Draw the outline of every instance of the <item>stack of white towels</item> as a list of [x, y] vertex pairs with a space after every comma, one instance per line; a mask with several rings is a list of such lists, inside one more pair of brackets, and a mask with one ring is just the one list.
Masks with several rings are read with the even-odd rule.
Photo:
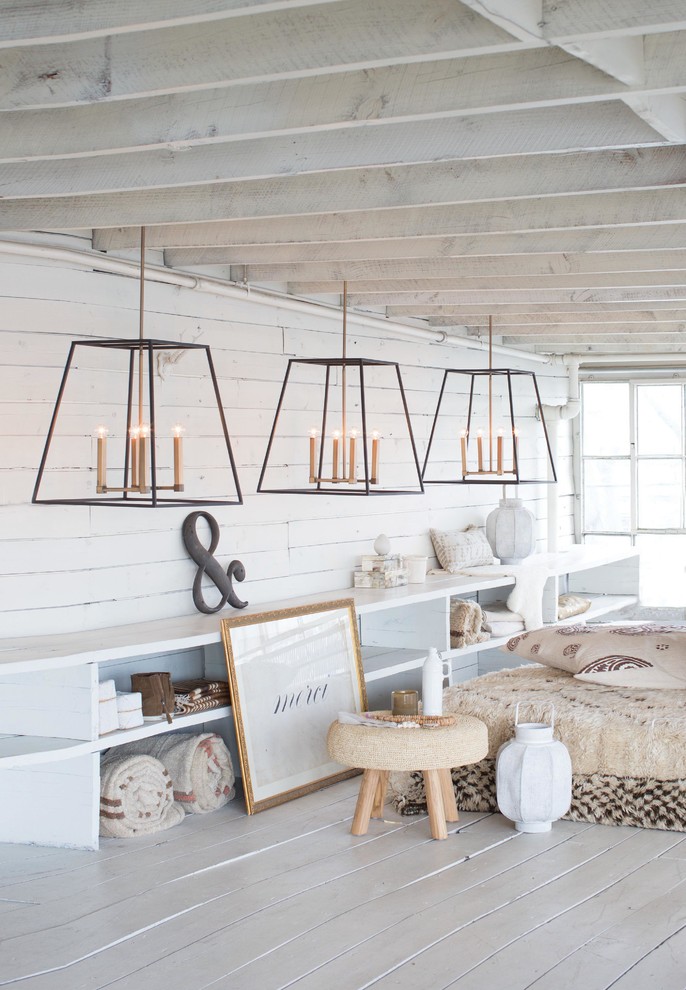
[[106, 680], [99, 683], [99, 736], [121, 729], [130, 729], [144, 724], [142, 709], [142, 696], [140, 692], [116, 692], [115, 680]]
[[492, 638], [510, 636], [525, 630], [525, 624], [521, 615], [509, 610], [505, 602], [494, 602], [487, 605], [482, 605], [483, 617], [482, 628], [491, 634]]

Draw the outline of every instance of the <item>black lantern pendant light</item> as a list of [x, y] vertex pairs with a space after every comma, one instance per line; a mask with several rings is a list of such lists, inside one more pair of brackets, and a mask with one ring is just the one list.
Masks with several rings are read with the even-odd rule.
[[257, 488], [257, 492], [320, 495], [384, 495], [421, 494], [424, 490], [399, 364], [392, 362], [347, 357], [347, 282], [343, 282], [343, 334], [342, 357], [331, 359], [290, 359], [287, 367]]
[[[483, 370], [447, 369], [444, 374], [422, 471], [424, 484], [544, 484], [557, 482], [556, 473], [536, 377], [533, 372], [492, 367], [492, 318], [488, 317], [489, 367]], [[538, 462], [545, 455], [551, 476], [537, 477]], [[523, 431], [520, 426], [526, 416], [530, 427]]]
[[[217, 380], [209, 345], [144, 338], [145, 228], [141, 228], [140, 257], [139, 338], [72, 341], [62, 378], [32, 497], [34, 503], [145, 507], [242, 504], [241, 492]], [[156, 388], [156, 368], [166, 351], [174, 364], [183, 353], [191, 356], [180, 373]], [[91, 415], [90, 404], [97, 404], [96, 450], [83, 444], [83, 418]], [[84, 459], [89, 491], [84, 495], [71, 495], [70, 489], [83, 481], [83, 472], [72, 469]], [[59, 496], [40, 495], [46, 479], [46, 468], [52, 484], [68, 490]], [[184, 433], [192, 434], [190, 465], [184, 470]], [[183, 394], [170, 399], [167, 394], [175, 377]], [[212, 486], [218, 495], [192, 495], [200, 485], [206, 491]]]

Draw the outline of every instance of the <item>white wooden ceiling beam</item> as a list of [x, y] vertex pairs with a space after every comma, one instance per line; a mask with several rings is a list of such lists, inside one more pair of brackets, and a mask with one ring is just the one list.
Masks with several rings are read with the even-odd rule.
[[454, 0], [350, 0], [313, 7], [298, 6], [207, 23], [136, 32], [58, 44], [13, 49], [12, 58], [6, 60], [0, 109], [67, 105], [191, 90], [239, 81], [319, 74], [337, 69], [362, 69], [408, 61], [412, 62], [511, 50], [521, 47], [510, 35], [476, 15]]
[[578, 254], [534, 255], [449, 258], [416, 258], [384, 260], [315, 262], [299, 264], [245, 266], [237, 265], [231, 269], [231, 280], [245, 282], [339, 282], [346, 280], [351, 284], [380, 279], [398, 280], [440, 278], [496, 278], [522, 276], [553, 276], [612, 273], [663, 272], [686, 272], [686, 250], [665, 251], [636, 251]]
[[594, 35], [643, 35], [661, 31], [682, 30], [686, 25], [686, 11], [682, 0], [652, 0], [648, 3], [643, 0], [543, 0], [543, 13], [542, 36], [552, 43], [590, 37]]
[[[686, 221], [686, 187], [641, 191], [612, 192], [600, 194], [549, 197], [451, 205], [426, 206], [421, 209], [392, 209], [342, 213], [327, 213], [304, 216], [265, 218], [225, 222], [226, 232], [232, 244], [288, 244], [336, 241], [434, 237], [444, 235], [488, 234], [535, 231], [659, 224], [674, 224]], [[10, 211], [18, 204], [6, 202], [2, 209]]]
[[592, 325], [569, 324], [565, 326], [557, 326], [522, 329], [516, 328], [508, 328], [507, 333], [501, 335], [509, 340], [515, 340], [536, 339], [541, 337], [559, 339], [588, 339], [600, 337], [609, 340], [627, 334], [634, 336], [643, 336], [653, 340], [658, 336], [674, 338], [686, 332], [686, 322], [682, 322], [649, 324], [614, 324], [610, 325], [599, 321]]
[[[511, 155], [574, 151], [583, 147], [596, 148], [650, 147], [664, 142], [653, 129], [640, 120], [621, 102], [578, 107], [550, 108], [455, 119], [448, 128], [439, 120], [389, 123], [382, 128], [356, 128], [249, 139], [226, 145], [222, 143], [192, 147], [182, 151], [157, 149], [126, 154], [4, 164], [0, 166], [0, 187], [6, 204], [14, 198], [60, 197], [133, 191], [145, 197], [145, 190], [170, 189], [228, 181], [347, 168], [449, 159], [491, 157], [505, 141]], [[208, 189], [209, 196], [215, 201], [214, 190]]]
[[[286, 133], [304, 129], [379, 125], [397, 118], [405, 120], [446, 117], [622, 98], [630, 91], [614, 79], [555, 48], [425, 63], [396, 65], [361, 71], [349, 71], [208, 89], [198, 93], [172, 93], [131, 100], [124, 107], [121, 100], [47, 109], [16, 110], [3, 116], [2, 161], [104, 152], [142, 150], [159, 146], [184, 148], [253, 135]], [[685, 91], [681, 65], [686, 59], [686, 31], [649, 38], [645, 82], [630, 93], [643, 101]]]
[[410, 237], [393, 240], [340, 241], [290, 244], [239, 244], [220, 247], [198, 248], [173, 248], [165, 251], [165, 263], [171, 267], [192, 268], [219, 265], [298, 263], [329, 260], [413, 258], [439, 258], [492, 255], [496, 252], [499, 256], [547, 253], [669, 250], [682, 248], [686, 240], [686, 224], [675, 223], [629, 227], [586, 228], [578, 230], [529, 231], [498, 235], [495, 239], [492, 234], [417, 238]]
[[[423, 304], [388, 305], [385, 310], [386, 316], [393, 319], [400, 318], [426, 319], [432, 325], [455, 325], [472, 326], [481, 323], [487, 326], [489, 314], [495, 318], [494, 328], [497, 333], [497, 322], [507, 314], [517, 314], [530, 315], [535, 312], [540, 312], [544, 317], [548, 314], [615, 314], [623, 312], [631, 313], [636, 311], [636, 303], [632, 301], [621, 302], [617, 301], [603, 303], [591, 302], [534, 303], [527, 301], [499, 304], [496, 314], [494, 305], [488, 300], [485, 305], [482, 301], [477, 305], [440, 305], [434, 306]], [[686, 315], [686, 302], [677, 300], [653, 301], [649, 304], [649, 311], [657, 312], [662, 310], [676, 312], [682, 309]]]
[[[508, 289], [519, 291], [549, 289], [599, 288], [640, 287], [672, 287], [686, 285], [686, 271], [672, 272], [608, 273], [569, 275], [551, 275], [433, 278], [424, 278], [396, 280], [347, 280], [348, 293], [360, 298], [367, 294], [394, 293], [402, 300], [403, 296], [421, 291], [428, 292], [459, 291], [470, 290], [486, 292]], [[340, 294], [342, 290], [342, 281], [321, 282], [288, 282], [288, 292], [294, 295], [310, 296], [315, 295]]]
[[[534, 169], [530, 157], [518, 156], [350, 170], [221, 184], [215, 187], [186, 190], [190, 200], [181, 204], [180, 210], [202, 209], [203, 199], [213, 222], [205, 224], [174, 224], [150, 228], [150, 243], [156, 247], [221, 245], [230, 239], [230, 229], [218, 217], [220, 211], [232, 219], [270, 217], [379, 208], [405, 207], [569, 193], [673, 187], [686, 183], [686, 162], [681, 148], [661, 147], [630, 151], [603, 151], [537, 156]], [[96, 229], [94, 245], [101, 250], [135, 247], [139, 240], [138, 227]], [[92, 198], [84, 202], [84, 221], [93, 217], [102, 200]]]
[[[625, 309], [612, 311], [603, 310], [601, 314], [593, 311], [577, 311], [575, 307], [563, 312], [542, 309], [535, 313], [504, 313], [499, 309], [497, 317], [498, 333], [544, 333], [559, 328], [564, 330], [565, 326], [592, 326], [601, 323], [605, 326], [640, 324], [644, 326], [651, 324], [680, 324], [686, 322], [686, 305], [681, 304], [681, 308], [666, 310], [637, 310]], [[461, 315], [465, 316], [464, 325], [471, 329], [482, 328], [483, 322], [480, 318], [475, 320], [461, 311]], [[429, 319], [432, 324], [437, 320], [450, 320], [450, 317], [435, 317], [430, 314]]]
[[205, 22], [273, 10], [333, 2], [339, 0], [155, 0], [116, 2], [109, 0], [89, 0], [77, 3], [71, 0], [0, 0], [1, 48], [72, 41], [76, 39]]
[[[490, 290], [486, 297], [483, 293], [467, 290], [462, 291], [424, 292], [420, 291], [403, 295], [408, 304], [423, 305], [430, 309], [434, 306], [453, 305], [467, 307], [485, 302], [493, 307], [494, 316], [500, 304], [516, 303], [537, 304], [615, 303], [620, 302], [636, 305], [678, 301], [686, 302], [686, 286], [648, 287], [637, 286], [633, 288], [605, 288], [570, 290], [557, 289], [525, 290]], [[365, 307], [394, 306], [398, 297], [396, 293], [369, 293], [360, 296], [348, 293], [348, 301], [351, 306]]]

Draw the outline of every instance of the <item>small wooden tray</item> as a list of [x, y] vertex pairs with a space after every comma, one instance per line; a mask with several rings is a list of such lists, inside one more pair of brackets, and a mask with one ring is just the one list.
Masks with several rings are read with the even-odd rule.
[[420, 725], [433, 726], [447, 726], [455, 724], [456, 720], [456, 716], [452, 714], [431, 716], [415, 715], [394, 715], [389, 711], [370, 711], [367, 714], [374, 719], [399, 723], [410, 722]]

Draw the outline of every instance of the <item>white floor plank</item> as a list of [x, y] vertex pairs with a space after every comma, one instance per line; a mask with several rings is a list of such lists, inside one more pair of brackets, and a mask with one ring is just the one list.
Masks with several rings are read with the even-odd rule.
[[686, 835], [558, 821], [549, 835], [523, 836], [499, 815], [463, 814], [445, 842], [431, 841], [426, 817], [402, 818], [387, 807], [385, 822], [372, 820], [367, 836], [355, 837], [349, 833], [359, 779], [353, 779], [249, 818], [239, 800], [211, 815], [190, 817], [173, 830], [140, 840], [109, 840], [95, 853], [0, 846], [0, 985], [23, 990], [353, 990], [446, 990], [552, 990], [556, 988], [685, 990], [686, 924]]

